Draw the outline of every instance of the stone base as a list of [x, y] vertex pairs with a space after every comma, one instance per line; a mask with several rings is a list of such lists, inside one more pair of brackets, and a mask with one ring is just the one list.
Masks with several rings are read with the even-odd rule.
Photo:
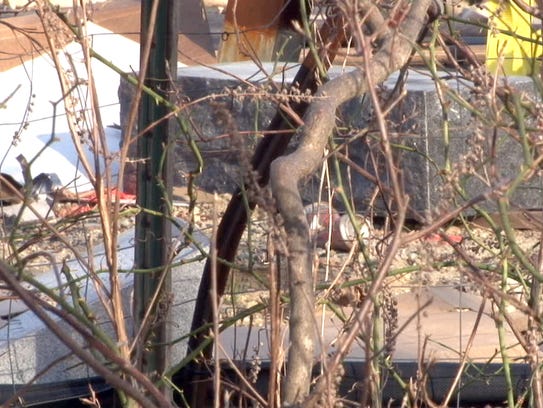
[[[0, 324], [0, 389], [3, 384], [17, 385], [33, 382], [41, 384], [93, 377], [97, 374], [88, 366], [80, 361], [45, 325], [33, 312], [25, 311], [26, 307], [7, 299], [0, 301], [0, 314], [8, 310], [9, 315], [3, 315]], [[186, 354], [187, 340], [178, 341], [190, 332], [196, 297], [205, 260], [172, 267], [171, 310], [171, 319], [169, 327], [171, 338], [174, 342], [168, 351], [172, 365], [177, 364]], [[72, 274], [79, 284], [87, 305], [92, 311], [101, 330], [115, 340], [115, 332], [110, 320], [100, 301], [86, 270], [75, 260], [69, 260], [67, 264]], [[118, 238], [118, 252], [119, 268], [130, 270], [133, 266], [134, 249], [133, 245], [134, 229], [125, 231]], [[133, 274], [121, 272], [120, 277], [127, 328], [132, 332], [133, 282]], [[76, 331], [54, 314], [48, 315], [74, 340], [82, 346], [87, 344]], [[52, 270], [35, 277], [39, 282], [51, 289], [57, 288], [59, 276]], [[102, 245], [93, 249], [94, 260], [88, 260], [93, 263], [96, 271], [104, 268], [105, 262]], [[199, 254], [199, 250], [192, 245], [181, 251], [174, 263], [181, 259], [192, 259]], [[208, 248], [209, 240], [197, 231], [193, 236], [201, 247]], [[109, 287], [108, 273], [99, 275], [105, 288]], [[67, 293], [67, 302], [72, 300]], [[33, 378], [39, 374], [38, 379]]]
[[[446, 109], [443, 108], [434, 81], [429, 74], [411, 71], [405, 85], [406, 95], [397, 100], [387, 119], [389, 136], [394, 144], [394, 154], [411, 208], [420, 213], [441, 212], [461, 204], [482, 193], [489, 193], [518, 175], [523, 165], [523, 145], [499, 128], [495, 133], [492, 124], [485, 124], [467, 109], [446, 93], [446, 87], [470, 103], [476, 103], [476, 98], [471, 96], [471, 84], [451, 79], [441, 81]], [[253, 62], [218, 64], [213, 67], [189, 67], [178, 69], [178, 84], [180, 93], [190, 101], [199, 101], [186, 109], [192, 128], [190, 135], [197, 143], [204, 159], [204, 169], [197, 182], [200, 187], [209, 191], [230, 192], [240, 183], [240, 166], [242, 155], [249, 155], [274, 115], [276, 106], [265, 93], [273, 89], [280, 91], [291, 82], [298, 66], [263, 64], [263, 70], [274, 75], [266, 76]], [[345, 104], [338, 111], [338, 133], [334, 139], [341, 152], [361, 169], [379, 178], [385, 187], [390, 184], [381, 149], [381, 139], [376, 127], [369, 98], [359, 97]], [[376, 185], [354, 166], [340, 164], [343, 182], [358, 211], [365, 211], [371, 206], [382, 214], [387, 207], [384, 203], [389, 197], [375, 194]], [[533, 177], [529, 182], [521, 183], [509, 201], [514, 207], [534, 209], [542, 207], [541, 177]], [[195, 155], [189, 150], [185, 135], [176, 135], [176, 183], [185, 183], [188, 172], [196, 167]], [[508, 78], [508, 85], [520, 93], [534, 94], [534, 85], [529, 77]], [[316, 176], [302, 187], [304, 199], [309, 202], [318, 199], [318, 180]], [[389, 97], [396, 84], [397, 75], [393, 75], [379, 88], [383, 98]], [[125, 112], [132, 96], [126, 84], [121, 84], [121, 112]], [[232, 123], [244, 141], [243, 150], [231, 138]], [[453, 192], [453, 181], [464, 189], [464, 198]], [[333, 78], [341, 73], [342, 67], [334, 67], [329, 74]], [[488, 200], [482, 207], [493, 210], [495, 206]], [[478, 99], [478, 109], [487, 109]], [[331, 161], [329, 167], [333, 173], [334, 166]], [[331, 180], [338, 179], [332, 174]]]

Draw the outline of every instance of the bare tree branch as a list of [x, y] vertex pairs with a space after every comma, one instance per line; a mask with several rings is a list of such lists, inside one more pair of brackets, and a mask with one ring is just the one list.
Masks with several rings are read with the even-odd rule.
[[318, 91], [315, 99], [304, 116], [304, 126], [299, 130], [301, 138], [300, 146], [292, 153], [277, 159], [272, 163], [270, 176], [272, 189], [288, 235], [288, 252], [290, 303], [290, 347], [288, 357], [288, 366], [285, 384], [283, 388], [283, 403], [288, 405], [302, 402], [309, 393], [315, 345], [316, 328], [314, 318], [314, 300], [313, 279], [308, 225], [303, 209], [303, 205], [298, 186], [300, 181], [314, 172], [321, 161], [328, 138], [334, 130], [336, 109], [341, 104], [368, 91], [370, 77], [372, 85], [383, 82], [388, 76], [406, 63], [421, 32], [428, 22], [427, 14], [433, 0], [419, 0], [403, 5], [407, 12], [394, 19], [395, 30], [390, 30], [384, 35], [381, 46], [367, 65], [369, 70], [358, 68], [326, 83]]
[[[115, 351], [110, 349], [95, 338], [71, 315], [53, 307], [46, 302], [35, 296], [22, 286], [9, 266], [0, 260], [0, 277], [10, 289], [14, 291], [32, 312], [46, 325], [48, 329], [78, 357], [116, 389], [121, 389], [142, 407], [153, 407], [157, 406], [168, 407], [169, 404], [148, 378], [133, 368], [129, 361], [115, 355]], [[151, 401], [141, 390], [131, 384], [128, 378], [123, 378], [118, 373], [114, 372], [101, 362], [89, 351], [66, 333], [64, 329], [48, 315], [45, 308], [52, 312], [61, 316], [63, 321], [68, 324], [91, 344], [92, 348], [106, 355], [109, 360], [117, 364], [119, 369], [123, 370], [142, 383], [146, 384], [146, 390], [150, 392], [152, 396], [156, 398], [156, 403]]]

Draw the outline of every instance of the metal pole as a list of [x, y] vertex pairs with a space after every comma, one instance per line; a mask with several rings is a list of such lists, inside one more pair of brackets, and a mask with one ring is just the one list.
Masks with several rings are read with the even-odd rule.
[[[152, 379], [158, 379], [166, 370], [168, 359], [168, 351], [165, 345], [169, 339], [167, 324], [169, 320], [164, 314], [163, 302], [167, 302], [171, 281], [167, 263], [171, 239], [171, 225], [168, 220], [168, 208], [167, 203], [171, 198], [170, 144], [170, 124], [168, 120], [162, 120], [168, 112], [167, 108], [148, 95], [143, 94], [139, 114], [139, 130], [145, 129], [152, 124], [157, 123], [138, 139], [137, 200], [138, 205], [144, 209], [136, 219], [135, 266], [138, 271], [151, 270], [147, 273], [136, 273], [134, 280], [134, 314], [136, 334], [141, 329], [142, 335], [138, 342], [135, 354], [138, 368]], [[145, 75], [145, 84], [163, 96], [169, 98], [172, 85], [171, 78], [176, 78], [177, 62], [177, 49], [176, 0], [141, 0], [141, 34], [142, 54], [147, 35], [151, 36], [151, 47], [148, 65]], [[158, 1], [156, 24], [151, 24], [153, 1]], [[144, 320], [147, 311], [151, 311], [150, 316]]]

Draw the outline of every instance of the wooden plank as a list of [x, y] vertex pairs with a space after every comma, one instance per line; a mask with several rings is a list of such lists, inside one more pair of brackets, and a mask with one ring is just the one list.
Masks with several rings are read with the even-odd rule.
[[[209, 26], [202, 4], [202, 0], [182, 0], [182, 6], [178, 17], [179, 21], [178, 60], [186, 65], [211, 64], [216, 62], [215, 53], [211, 41]], [[97, 24], [114, 32], [125, 36], [137, 42], [140, 42], [140, 1], [130, 0], [124, 0], [117, 2], [110, 2], [94, 6], [93, 21]]]
[[205, 9], [201, 0], [181, 0], [182, 5], [179, 9], [178, 21], [179, 25], [178, 57], [180, 61], [188, 65], [201, 64], [199, 63], [211, 64], [217, 62], [213, 45], [211, 40], [210, 29]]
[[[363, 66], [364, 62], [362, 56], [354, 55], [355, 50], [343, 48], [338, 51], [334, 64], [341, 65], [343, 64], [351, 66]], [[423, 49], [421, 53], [415, 54], [410, 62], [410, 66], [424, 67], [429, 59], [430, 57], [430, 52]], [[485, 44], [479, 45], [472, 45], [468, 46], [474, 53], [479, 63], [483, 65], [485, 62]], [[437, 60], [438, 64], [442, 64], [444, 66], [451, 66], [450, 62], [447, 55], [443, 49], [438, 46], [435, 51], [435, 56]], [[310, 52], [307, 49], [306, 52]]]
[[38, 17], [34, 13], [4, 19], [0, 19], [0, 71], [5, 71], [41, 54], [47, 44], [43, 29]]
[[[0, 19], [0, 71], [4, 71], [38, 56], [46, 50], [47, 44], [39, 18], [33, 12], [9, 18]], [[208, 64], [216, 62], [215, 53], [212, 46], [206, 17], [202, 10], [202, 0], [182, 0], [189, 5], [182, 8], [182, 14], [180, 32], [186, 33], [179, 36], [178, 48], [180, 61], [188, 65], [193, 65], [203, 63]], [[89, 8], [91, 21], [113, 32], [126, 36], [134, 41], [139, 42], [140, 22], [140, 0], [120, 0], [96, 4]], [[67, 34], [66, 39], [72, 38]], [[198, 3], [200, 7], [194, 6]]]

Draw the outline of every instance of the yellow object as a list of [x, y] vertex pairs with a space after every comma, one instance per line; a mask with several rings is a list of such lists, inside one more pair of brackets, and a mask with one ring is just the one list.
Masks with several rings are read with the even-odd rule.
[[[500, 75], [532, 75], [540, 72], [542, 47], [541, 40], [541, 31], [535, 28], [535, 18], [522, 10], [511, 0], [491, 0], [487, 3], [487, 7], [490, 12], [489, 22], [490, 28], [488, 32], [486, 54], [486, 64], [490, 72]], [[532, 5], [534, 0], [529, 0], [527, 4]]]

